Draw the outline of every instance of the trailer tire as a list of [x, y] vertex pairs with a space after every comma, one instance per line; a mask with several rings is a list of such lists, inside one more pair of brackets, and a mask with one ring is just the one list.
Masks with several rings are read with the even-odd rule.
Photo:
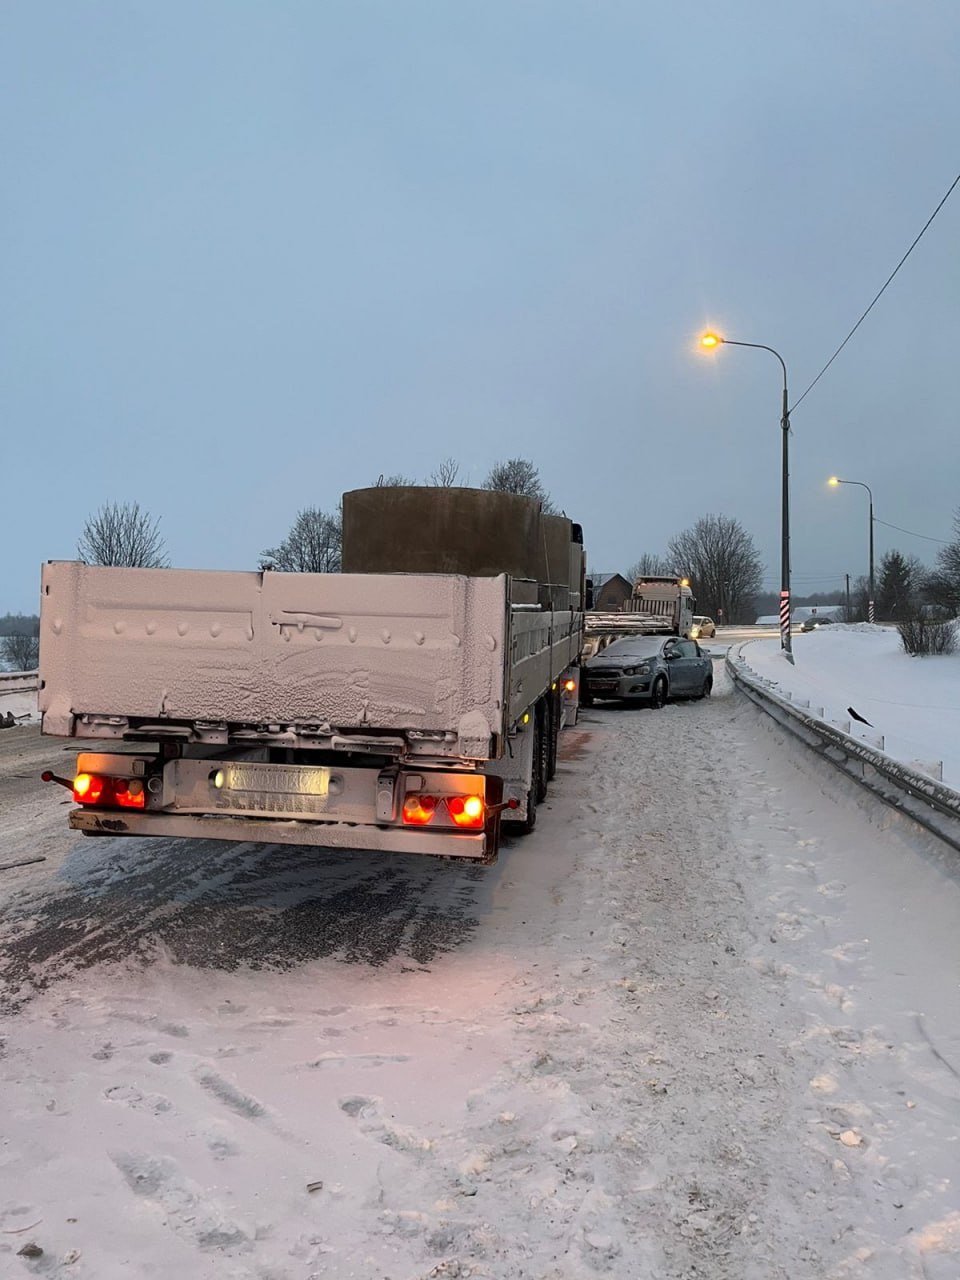
[[519, 823], [517, 828], [522, 835], [530, 834], [536, 826], [538, 805], [537, 794], [538, 789], [536, 772], [537, 744], [534, 743], [534, 763], [532, 771], [531, 782], [526, 798], [526, 817]]
[[517, 829], [521, 835], [526, 835], [531, 833], [535, 829], [537, 818], [537, 812], [536, 789], [532, 784], [527, 796], [527, 816], [517, 825]]
[[550, 760], [551, 718], [549, 699], [545, 697], [538, 702], [535, 713], [536, 733], [534, 748], [533, 778], [536, 786], [536, 799], [538, 804], [542, 803], [546, 798], [550, 772]]
[[556, 777], [561, 713], [561, 695], [558, 691], [551, 696], [548, 703], [550, 714], [550, 729], [547, 779], [551, 781]]
[[542, 702], [534, 709], [533, 724], [534, 740], [533, 744], [530, 785], [526, 797], [526, 816], [518, 825], [519, 832], [525, 835], [531, 833], [536, 826], [538, 804], [543, 797], [541, 793], [541, 784], [543, 784], [543, 794], [545, 794], [544, 772], [543, 725]]

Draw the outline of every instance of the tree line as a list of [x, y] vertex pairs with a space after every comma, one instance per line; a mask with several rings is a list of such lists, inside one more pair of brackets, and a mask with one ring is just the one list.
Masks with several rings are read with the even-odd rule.
[[[159, 531], [159, 522], [136, 503], [109, 503], [86, 520], [78, 545], [78, 557], [87, 564], [110, 566], [164, 568], [169, 566], [164, 540]], [[277, 546], [266, 548], [260, 553], [258, 567], [262, 570], [327, 573], [340, 571], [342, 547], [342, 513], [339, 507], [330, 512], [311, 506], [300, 510], [286, 535]], [[515, 458], [495, 463], [482, 484], [481, 488], [529, 496], [538, 500], [546, 513], [557, 510], [534, 464], [527, 459]], [[459, 463], [453, 458], [443, 459], [426, 480], [420, 481], [398, 474], [378, 477], [374, 484], [385, 486], [423, 485], [429, 487], [458, 487]]]
[[[709, 513], [670, 539], [664, 553], [643, 553], [624, 575], [631, 580], [648, 575], [675, 575], [688, 577], [694, 587], [699, 612], [722, 618], [724, 622], [752, 621], [762, 594], [763, 565], [752, 538], [735, 518]], [[915, 558], [894, 549], [880, 558], [875, 583], [876, 615], [883, 620], [895, 622], [920, 615], [949, 618], [960, 616], [960, 507], [953, 521], [954, 539], [938, 551], [936, 567], [930, 571]], [[77, 547], [79, 558], [89, 564], [163, 568], [170, 565], [158, 521], [136, 503], [106, 503], [86, 521]], [[342, 511], [308, 507], [301, 509], [281, 542], [260, 552], [257, 566], [263, 570], [328, 573], [340, 571], [342, 550]], [[535, 466], [529, 459], [513, 458], [495, 463], [482, 483], [483, 488], [534, 497], [549, 514], [557, 509]], [[455, 488], [459, 483], [459, 462], [445, 457], [426, 479], [420, 481], [401, 474], [381, 475], [375, 483], [383, 486], [414, 485]], [[848, 596], [842, 592], [820, 594], [819, 601], [845, 610], [849, 620], [867, 616], [869, 584], [863, 577], [856, 579]], [[15, 660], [4, 651], [7, 644], [22, 635], [36, 636], [36, 622], [7, 616], [8, 630], [0, 651], [9, 663]], [[769, 611], [775, 612], [776, 596]]]
[[[689, 577], [695, 589], [698, 611], [731, 622], [750, 622], [758, 613], [777, 613], [779, 594], [761, 592], [762, 563], [751, 538], [735, 519], [710, 514], [669, 541], [666, 554], [646, 553], [632, 564], [625, 575], [630, 581], [642, 576], [669, 574]], [[919, 617], [950, 619], [960, 617], [960, 507], [953, 520], [953, 539], [938, 551], [935, 568], [926, 568], [919, 559], [895, 549], [882, 555], [877, 565], [874, 584], [875, 616], [882, 621], [900, 623]], [[809, 602], [835, 606], [847, 622], [867, 618], [871, 585], [866, 575], [854, 579], [849, 590], [821, 593]], [[793, 604], [804, 604], [804, 597], [794, 592]]]

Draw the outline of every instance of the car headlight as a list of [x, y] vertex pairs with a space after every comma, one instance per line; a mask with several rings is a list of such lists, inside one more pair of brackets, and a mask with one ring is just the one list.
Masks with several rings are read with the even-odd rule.
[[697, 639], [700, 634], [700, 627], [693, 627], [690, 631], [690, 639]]
[[632, 667], [623, 668], [623, 675], [629, 676], [647, 674], [650, 672], [650, 665], [647, 661]]

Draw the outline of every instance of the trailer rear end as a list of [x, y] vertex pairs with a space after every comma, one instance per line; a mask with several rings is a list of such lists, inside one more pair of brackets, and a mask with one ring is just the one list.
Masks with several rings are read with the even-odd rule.
[[[576, 661], [583, 635], [579, 599], [566, 582], [547, 584], [532, 578], [447, 572], [248, 573], [104, 568], [54, 561], [42, 570], [40, 701], [44, 733], [117, 745], [81, 752], [69, 786], [76, 802], [69, 825], [89, 835], [160, 835], [428, 853], [493, 861], [504, 819], [529, 828], [556, 761], [556, 738], [563, 711], [563, 672]], [[352, 561], [368, 564], [378, 556], [353, 537]], [[568, 578], [573, 559], [566, 545], [559, 577]]]

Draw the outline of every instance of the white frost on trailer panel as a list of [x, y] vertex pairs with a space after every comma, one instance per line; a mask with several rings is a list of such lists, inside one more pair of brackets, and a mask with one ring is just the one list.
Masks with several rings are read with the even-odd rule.
[[44, 567], [41, 625], [41, 707], [46, 732], [70, 735], [73, 715], [83, 714], [250, 723], [323, 723], [338, 728], [424, 729], [457, 733], [463, 715], [482, 714], [491, 733], [497, 730], [502, 712], [507, 580], [446, 575], [328, 575], [100, 568], [59, 561]]

